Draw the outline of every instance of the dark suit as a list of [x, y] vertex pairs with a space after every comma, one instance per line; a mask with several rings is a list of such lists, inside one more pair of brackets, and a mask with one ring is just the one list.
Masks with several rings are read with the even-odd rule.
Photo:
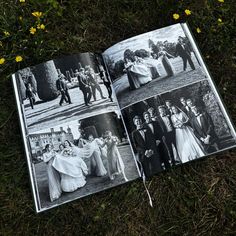
[[160, 159], [163, 164], [164, 162], [165, 169], [171, 168], [170, 167], [169, 158], [168, 154], [168, 150], [166, 148], [165, 144], [162, 139], [164, 134], [163, 133], [162, 129], [158, 123], [158, 122], [153, 121], [149, 124], [145, 123], [144, 122], [145, 128], [150, 129], [150, 130], [153, 134], [155, 138], [155, 141], [159, 140], [160, 142], [158, 146], [157, 145], [157, 150], [160, 155]]
[[206, 135], [210, 135], [209, 144], [205, 144], [201, 141], [202, 142], [205, 149], [208, 153], [211, 152], [216, 151], [218, 148], [218, 138], [216, 134], [214, 129], [214, 125], [212, 119], [208, 113], [205, 112], [199, 115], [200, 119], [200, 125], [197, 116], [192, 117], [191, 124], [194, 131], [194, 133], [199, 140], [201, 140], [201, 138], [205, 138], [204, 139], [208, 136]]
[[182, 58], [183, 62], [183, 70], [185, 71], [187, 66], [187, 62], [189, 62], [190, 67], [191, 65], [192, 70], [195, 70], [195, 67], [193, 62], [191, 58], [191, 52], [188, 46], [186, 45], [182, 45], [179, 43], [177, 43], [176, 48], [176, 54], [180, 56]]
[[94, 100], [95, 102], [96, 100], [96, 90], [98, 90], [100, 94], [101, 98], [104, 98], [100, 85], [99, 86], [97, 75], [94, 73], [88, 73], [89, 83], [91, 87]]
[[83, 94], [84, 98], [85, 105], [87, 106], [90, 101], [92, 95], [91, 90], [89, 86], [89, 85], [86, 75], [82, 73], [79, 73], [78, 76], [79, 87]]
[[31, 108], [34, 109], [35, 100], [35, 96], [34, 92], [32, 88], [31, 89], [27, 88], [26, 89], [26, 98], [28, 98], [30, 102]]
[[[136, 151], [137, 149], [139, 160], [142, 165], [144, 173], [146, 177], [149, 177], [161, 171], [162, 170], [161, 166], [160, 157], [159, 153], [157, 151], [155, 139], [155, 137], [152, 132], [148, 129], [144, 127], [143, 130], [142, 128], [144, 135], [144, 139], [140, 133], [140, 131], [136, 129], [132, 133], [132, 138]], [[149, 157], [145, 156], [145, 151], [151, 149], [154, 153], [153, 155]]]
[[163, 134], [163, 135], [165, 138], [165, 145], [166, 143], [170, 156], [170, 158], [173, 166], [176, 163], [175, 160], [172, 145], [173, 144], [177, 151], [176, 144], [175, 130], [174, 128], [171, 119], [169, 115], [165, 116], [167, 117], [170, 123], [171, 129], [171, 131], [168, 131], [168, 130], [162, 118], [163, 117], [159, 117], [158, 122], [162, 130]]
[[57, 91], [58, 89], [61, 93], [61, 98], [59, 104], [62, 105], [62, 104], [64, 101], [64, 100], [69, 103], [71, 104], [71, 100], [68, 90], [67, 82], [64, 79], [60, 80], [62, 79], [58, 79], [56, 82]]
[[100, 76], [103, 81], [103, 82], [107, 89], [108, 93], [108, 95], [111, 101], [112, 101], [112, 91], [111, 84], [108, 78], [108, 74], [104, 71], [101, 71], [100, 74]]

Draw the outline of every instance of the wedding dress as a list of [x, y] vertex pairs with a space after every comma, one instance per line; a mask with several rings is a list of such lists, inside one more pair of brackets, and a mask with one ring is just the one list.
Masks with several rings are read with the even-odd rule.
[[86, 184], [85, 176], [88, 174], [88, 170], [87, 166], [83, 160], [82, 158], [84, 154], [83, 150], [74, 146], [72, 147], [66, 148], [60, 153], [62, 154], [57, 154], [56, 158], [54, 160], [52, 165], [61, 175], [61, 187], [64, 192], [72, 192], [82, 187]]
[[168, 58], [169, 56], [169, 58], [173, 58], [174, 57], [165, 51], [163, 50], [159, 52], [158, 55], [160, 59], [161, 60], [164, 67], [166, 71], [168, 77], [169, 76], [173, 76], [175, 73], [175, 72], [174, 68], [172, 64]]
[[180, 110], [180, 112], [171, 116], [171, 119], [176, 130], [176, 143], [177, 151], [182, 163], [184, 163], [195, 159], [201, 157], [205, 155], [203, 146], [194, 134], [192, 128], [185, 124], [188, 122], [188, 118], [186, 114]]

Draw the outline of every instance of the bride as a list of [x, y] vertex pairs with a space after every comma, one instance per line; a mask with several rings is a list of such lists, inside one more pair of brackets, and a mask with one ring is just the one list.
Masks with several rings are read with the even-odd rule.
[[176, 130], [176, 143], [177, 151], [181, 160], [182, 163], [184, 163], [195, 159], [201, 157], [205, 155], [203, 147], [199, 140], [196, 137], [193, 132], [192, 128], [187, 125], [187, 123], [189, 119], [185, 113], [181, 110], [175, 106], [171, 107], [173, 114], [171, 117], [172, 123]]
[[43, 153], [43, 160], [46, 164], [47, 163], [48, 184], [49, 188], [49, 194], [51, 202], [59, 198], [60, 197], [62, 192], [60, 182], [60, 176], [58, 172], [53, 168], [52, 164], [56, 156], [56, 154], [53, 150], [51, 145], [49, 144], [48, 143], [45, 147], [45, 153]]
[[63, 150], [63, 146], [60, 146], [61, 151], [54, 160], [52, 164], [55, 169], [61, 174], [61, 187], [64, 192], [72, 192], [84, 186], [86, 183], [85, 177], [88, 173], [88, 169], [85, 163], [82, 158], [83, 156], [83, 150], [74, 146], [72, 143], [67, 140], [64, 143], [64, 148]]

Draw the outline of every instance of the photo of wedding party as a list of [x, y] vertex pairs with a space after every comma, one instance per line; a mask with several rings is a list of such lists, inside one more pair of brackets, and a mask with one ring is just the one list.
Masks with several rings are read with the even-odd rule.
[[149, 177], [172, 166], [188, 162], [210, 154], [230, 148], [236, 145], [236, 136], [235, 132], [226, 118], [219, 103], [218, 99], [212, 90], [207, 79], [184, 87], [180, 88], [164, 94], [158, 95], [132, 105], [122, 110], [122, 113], [137, 160], [142, 166], [141, 172], [145, 174], [145, 176]]
[[97, 54], [89, 53], [84, 53], [76, 55], [68, 56], [61, 59], [52, 60], [38, 65], [34, 67], [30, 67], [20, 70], [15, 74], [17, 82], [18, 90], [19, 95], [25, 116], [25, 122], [29, 132], [34, 132], [60, 123], [66, 120], [72, 120], [74, 115], [75, 116], [85, 117], [87, 113], [94, 116], [98, 112], [104, 111], [108, 112], [116, 109], [116, 104], [112, 92], [111, 84], [106, 71], [105, 70], [105, 65], [101, 56]]
[[35, 175], [36, 187], [41, 209], [49, 208], [99, 191], [122, 184], [135, 179], [139, 177], [137, 165], [135, 160], [119, 112], [111, 112], [82, 119], [78, 119], [49, 129], [42, 130], [29, 136], [31, 152], [31, 160]]
[[141, 101], [156, 94], [166, 92], [175, 88], [199, 81], [208, 77], [207, 76], [189, 40], [180, 24], [177, 24], [172, 26], [167, 27], [139, 35], [128, 39], [118, 43], [108, 49], [103, 53], [103, 57], [106, 63], [112, 81], [112, 85], [116, 94], [120, 107], [123, 108], [128, 106], [138, 101]]

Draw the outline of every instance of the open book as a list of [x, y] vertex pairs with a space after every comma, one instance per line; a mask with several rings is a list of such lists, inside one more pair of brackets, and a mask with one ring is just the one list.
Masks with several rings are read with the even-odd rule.
[[89, 53], [67, 56], [23, 69], [12, 75], [13, 82], [29, 170], [36, 211], [40, 212], [59, 205], [136, 179], [140, 177], [148, 178], [172, 167], [207, 156], [236, 146], [236, 133], [187, 25], [183, 24], [176, 24], [171, 26], [159, 29], [130, 38], [114, 45], [101, 54]]

